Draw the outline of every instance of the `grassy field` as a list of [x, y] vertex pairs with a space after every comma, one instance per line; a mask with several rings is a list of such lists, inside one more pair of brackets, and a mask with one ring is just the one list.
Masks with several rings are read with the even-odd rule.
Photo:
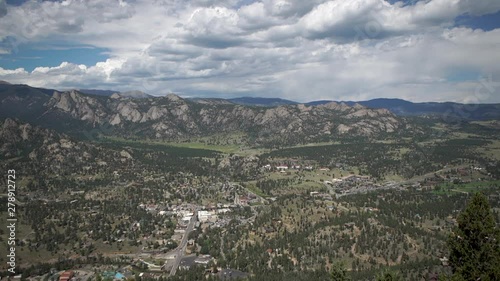
[[152, 150], [157, 150], [166, 152], [174, 154], [178, 156], [199, 157], [210, 157], [214, 155], [214, 153], [218, 153], [223, 152], [214, 149], [202, 148], [183, 146], [173, 145], [173, 143], [145, 140], [132, 140], [114, 137], [102, 137], [102, 143], [113, 147], [118, 149], [122, 147], [129, 147], [137, 149]]
[[385, 175], [385, 180], [383, 181], [391, 181], [400, 182], [404, 180], [404, 179], [401, 175], [393, 174], [389, 174]]
[[341, 144], [341, 142], [337, 141], [333, 141], [331, 142], [324, 142], [310, 143], [298, 145], [287, 147], [288, 148], [292, 148], [309, 147], [319, 146], [332, 145]]
[[459, 139], [476, 138], [481, 137], [481, 135], [474, 134], [470, 133], [462, 132], [454, 132], [447, 136], [451, 139]]
[[171, 146], [196, 149], [205, 149], [214, 150], [225, 153], [235, 153], [241, 148], [237, 145], [212, 145], [199, 142], [168, 142], [163, 144]]
[[491, 120], [487, 121], [473, 121], [469, 123], [474, 124], [475, 124], [487, 127], [496, 129], [500, 129], [500, 121], [496, 120]]
[[114, 137], [103, 137], [103, 141], [125, 146], [131, 146], [137, 148], [141, 147], [146, 148], [171, 149], [175, 148], [188, 149], [205, 152], [208, 151], [215, 151], [220, 153], [244, 155], [243, 156], [260, 154], [265, 152], [269, 152], [269, 150], [248, 147], [242, 144], [211, 144], [207, 141], [203, 139], [196, 139], [196, 140], [169, 142], [150, 140], [133, 140]]
[[482, 147], [477, 148], [477, 151], [482, 154], [486, 157], [489, 157], [498, 160], [500, 160], [500, 140], [494, 140], [496, 141], [492, 141], [492, 143], [484, 146]]
[[446, 184], [438, 185], [433, 192], [436, 194], [442, 194], [440, 195], [450, 194], [454, 192], [467, 193], [471, 193], [479, 191], [484, 189], [488, 189], [493, 187], [500, 188], [500, 179], [495, 181], [487, 181], [475, 182], [459, 184]]
[[247, 182], [245, 186], [248, 190], [254, 193], [259, 196], [264, 197], [266, 197], [269, 196], [264, 193], [257, 187], [256, 186], [254, 182]]

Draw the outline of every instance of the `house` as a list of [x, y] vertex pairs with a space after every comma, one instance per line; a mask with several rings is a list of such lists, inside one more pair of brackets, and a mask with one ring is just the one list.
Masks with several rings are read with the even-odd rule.
[[141, 272], [140, 274], [139, 272], [139, 277], [145, 279], [150, 279], [154, 278], [154, 275], [153, 275], [149, 273], [147, 273]]
[[196, 264], [200, 264], [207, 265], [213, 258], [209, 255], [205, 255], [197, 257], [194, 261]]
[[176, 228], [174, 231], [175, 234], [179, 234], [183, 235], [185, 233], [185, 229], [180, 229]]
[[211, 212], [202, 210], [203, 211], [198, 211], [198, 220], [201, 222], [206, 222], [210, 220], [212, 216]]
[[289, 169], [288, 168], [288, 166], [282, 165], [278, 166], [276, 166], [276, 169], [282, 171]]
[[234, 205], [235, 203], [235, 205], [246, 206], [248, 205], [249, 198], [245, 196], [243, 196], [235, 195]]
[[231, 211], [229, 208], [219, 208], [221, 209], [217, 209], [216, 212], [218, 214], [223, 214], [227, 213]]
[[66, 271], [62, 273], [59, 278], [59, 281], [67, 281], [74, 277], [74, 272], [72, 271]]

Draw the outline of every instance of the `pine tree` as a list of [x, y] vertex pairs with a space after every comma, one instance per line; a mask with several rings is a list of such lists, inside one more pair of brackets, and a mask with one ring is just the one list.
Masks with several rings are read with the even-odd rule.
[[449, 237], [448, 244], [450, 251], [450, 255], [449, 262], [454, 273], [453, 280], [500, 280], [500, 234], [495, 221], [494, 217], [487, 199], [483, 194], [476, 193], [471, 199], [465, 209], [457, 218], [458, 225]]
[[398, 273], [389, 271], [384, 271], [376, 276], [376, 281], [397, 281], [401, 280], [401, 279]]
[[351, 279], [349, 277], [346, 269], [342, 263], [338, 262], [333, 265], [331, 275], [331, 280], [334, 281], [350, 281]]

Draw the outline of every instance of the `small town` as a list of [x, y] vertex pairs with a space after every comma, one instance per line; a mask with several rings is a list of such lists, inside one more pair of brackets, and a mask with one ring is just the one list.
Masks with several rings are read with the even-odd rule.
[[0, 281], [487, 281], [500, 280], [500, 54], [500, 0], [153, 0], [0, 0]]

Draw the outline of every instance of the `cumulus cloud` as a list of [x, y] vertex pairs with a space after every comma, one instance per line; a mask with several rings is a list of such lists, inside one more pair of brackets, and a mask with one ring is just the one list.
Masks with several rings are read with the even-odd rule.
[[434, 30], [452, 26], [456, 17], [464, 14], [479, 15], [491, 13], [500, 10], [500, 1], [482, 1], [476, 6], [476, 2], [465, 0], [444, 0], [420, 1], [413, 5], [402, 6], [402, 2], [391, 4], [382, 0], [354, 0], [352, 1], [328, 1], [317, 6], [310, 12], [300, 19], [298, 26], [304, 36], [312, 39], [323, 38], [330, 38], [339, 42], [350, 41], [356, 41], [366, 39], [376, 39], [418, 32], [430, 32]]
[[227, 48], [241, 44], [243, 39], [241, 35], [241, 31], [237, 26], [239, 19], [237, 12], [223, 7], [211, 7], [209, 8], [199, 8], [194, 11], [189, 18], [183, 28], [185, 32], [184, 39], [186, 43], [201, 47], [212, 48]]
[[[378, 97], [399, 97], [417, 101], [436, 100], [470, 101], [472, 96], [482, 102], [498, 101], [498, 87], [490, 87], [491, 91], [474, 96], [473, 92], [483, 75], [500, 80], [499, 53], [500, 29], [486, 31], [454, 27], [455, 17], [462, 15], [480, 16], [500, 11], [500, 1], [441, 0], [419, 1], [412, 5], [403, 5], [402, 1], [392, 4], [382, 0], [310, 0], [264, 0], [260, 1], [226, 0], [222, 1], [206, 0], [186, 1], [176, 0], [136, 1], [67, 0], [63, 1], [29, 1], [19, 6], [0, 6], [0, 40], [20, 44], [32, 44], [52, 42], [61, 42], [109, 49], [109, 60], [90, 65], [62, 62], [56, 67], [39, 66], [32, 71], [0, 68], [0, 79], [15, 83], [27, 83], [35, 86], [55, 88], [110, 88], [118, 90], [138, 89], [153, 94], [163, 94], [169, 91], [191, 96], [209, 95], [222, 97], [248, 95], [261, 96], [277, 96], [303, 101], [318, 99], [357, 100]], [[1, 44], [0, 55], [12, 53], [12, 44]]]

